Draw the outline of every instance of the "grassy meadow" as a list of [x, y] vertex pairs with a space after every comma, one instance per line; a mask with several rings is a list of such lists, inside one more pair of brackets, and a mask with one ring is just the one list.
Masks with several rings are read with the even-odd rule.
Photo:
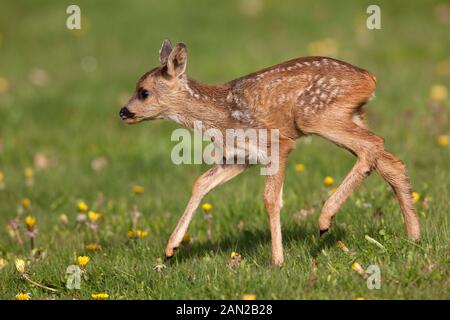
[[[382, 30], [366, 29], [366, 8], [374, 1], [276, 1], [272, 0], [192, 1], [75, 1], [81, 8], [82, 30], [67, 30], [66, 25], [68, 1], [16, 1], [2, 2], [0, 14], [0, 199], [0, 299], [15, 299], [19, 292], [29, 293], [32, 299], [91, 299], [93, 293], [107, 293], [110, 299], [241, 299], [246, 293], [260, 299], [450, 299], [450, 148], [448, 142], [450, 131], [450, 5], [449, 1], [375, 1], [381, 8]], [[163, 256], [165, 244], [188, 202], [194, 179], [209, 167], [205, 165], [174, 165], [169, 157], [174, 144], [169, 137], [177, 125], [166, 121], [146, 122], [136, 126], [126, 126], [118, 116], [119, 109], [133, 92], [138, 77], [158, 64], [158, 51], [164, 38], [186, 43], [189, 51], [187, 74], [200, 81], [214, 83], [225, 82], [254, 71], [302, 55], [329, 55], [372, 71], [378, 79], [376, 98], [367, 105], [370, 129], [386, 139], [386, 148], [405, 162], [411, 178], [423, 237], [417, 244], [406, 239], [400, 209], [388, 185], [374, 172], [346, 203], [334, 221], [334, 228], [323, 238], [319, 238], [317, 221], [323, 202], [349, 171], [356, 160], [351, 154], [316, 136], [298, 141], [286, 173], [282, 218], [285, 265], [282, 269], [270, 267], [270, 230], [262, 201], [263, 179], [256, 167], [213, 191], [203, 201], [212, 204], [211, 240], [207, 238], [208, 224], [200, 207], [191, 225], [188, 238], [166, 269], [153, 270]], [[77, 264], [78, 256], [89, 256], [79, 291], [66, 289], [66, 267]], [[351, 268], [355, 262], [365, 269], [370, 265], [378, 265], [381, 271], [381, 289], [369, 291], [365, 279]], [[232, 269], [228, 265], [232, 251], [240, 254], [243, 260]], [[16, 258], [25, 260], [25, 276], [15, 269]], [[335, 179], [332, 187], [323, 184], [326, 175]], [[93, 213], [82, 212], [83, 201]], [[35, 286], [29, 280], [58, 291]], [[348, 250], [337, 247], [340, 240]]]

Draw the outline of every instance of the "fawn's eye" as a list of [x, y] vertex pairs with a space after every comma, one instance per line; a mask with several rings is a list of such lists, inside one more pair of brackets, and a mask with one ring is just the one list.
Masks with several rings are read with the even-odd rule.
[[144, 100], [150, 96], [150, 92], [148, 90], [144, 89], [140, 89], [138, 93], [138, 96], [140, 100]]

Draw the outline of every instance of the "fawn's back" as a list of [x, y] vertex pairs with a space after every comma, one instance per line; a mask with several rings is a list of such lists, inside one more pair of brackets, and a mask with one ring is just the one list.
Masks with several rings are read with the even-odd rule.
[[229, 83], [231, 90], [226, 99], [232, 104], [231, 116], [250, 127], [278, 127], [286, 135], [293, 138], [298, 137], [298, 130], [307, 132], [309, 124], [313, 124], [320, 117], [325, 117], [333, 115], [333, 117], [348, 116], [359, 112], [360, 107], [370, 98], [374, 91], [376, 82], [374, 77], [367, 71], [344, 62], [326, 57], [305, 57], [288, 61], [262, 70], [234, 80]]

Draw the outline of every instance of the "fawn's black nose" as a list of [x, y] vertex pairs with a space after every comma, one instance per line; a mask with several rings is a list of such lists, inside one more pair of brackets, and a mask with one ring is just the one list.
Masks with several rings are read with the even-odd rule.
[[119, 114], [122, 120], [124, 120], [132, 118], [135, 116], [135, 113], [130, 112], [128, 108], [126, 107], [122, 107], [119, 113]]

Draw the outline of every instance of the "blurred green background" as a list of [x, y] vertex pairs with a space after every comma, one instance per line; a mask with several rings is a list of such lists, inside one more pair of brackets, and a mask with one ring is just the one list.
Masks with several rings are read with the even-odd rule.
[[[259, 298], [432, 298], [449, 298], [448, 278], [450, 179], [448, 136], [450, 132], [450, 104], [447, 91], [450, 85], [450, 1], [281, 1], [267, 0], [199, 1], [3, 1], [0, 12], [0, 170], [4, 177], [5, 190], [0, 190], [0, 225], [5, 226], [18, 215], [17, 208], [25, 196], [32, 201], [31, 213], [38, 219], [39, 233], [35, 243], [45, 249], [49, 256], [32, 266], [35, 278], [62, 289], [57, 298], [88, 298], [91, 291], [108, 291], [112, 298], [237, 298], [246, 293], [254, 293]], [[175, 165], [170, 161], [170, 152], [175, 143], [170, 141], [170, 134], [178, 125], [167, 122], [148, 122], [128, 127], [119, 120], [118, 111], [133, 91], [138, 77], [158, 64], [158, 51], [164, 38], [186, 43], [189, 53], [187, 74], [201, 82], [220, 83], [295, 57], [311, 55], [332, 56], [369, 70], [377, 76], [376, 99], [367, 106], [370, 129], [386, 139], [386, 148], [406, 162], [415, 191], [419, 194], [418, 209], [425, 236], [418, 246], [405, 241], [399, 208], [385, 183], [374, 174], [347, 203], [336, 219], [337, 230], [324, 243], [316, 238], [318, 213], [329, 192], [322, 185], [323, 176], [331, 175], [338, 184], [351, 168], [355, 158], [330, 143], [315, 137], [299, 141], [290, 159], [285, 186], [283, 216], [287, 264], [281, 272], [268, 268], [270, 249], [267, 223], [261, 200], [262, 179], [255, 168], [213, 192], [205, 199], [214, 205], [214, 241], [206, 240], [204, 219], [197, 216], [189, 230], [194, 242], [175, 262], [176, 267], [162, 275], [152, 272], [151, 265], [163, 252], [165, 242], [187, 202], [193, 181], [207, 166]], [[76, 204], [81, 198], [105, 215], [96, 238], [105, 249], [95, 258], [96, 270], [80, 292], [73, 293], [63, 289], [65, 267], [86, 250], [84, 246], [90, 239], [90, 230], [75, 231]], [[0, 256], [10, 265], [0, 270], [1, 298], [13, 298], [19, 290], [29, 290], [37, 298], [45, 298], [50, 294], [15, 278], [12, 263], [14, 256], [29, 256], [28, 247], [17, 244], [3, 227], [0, 236]], [[369, 291], [348, 266], [357, 259], [370, 263], [376, 262], [388, 269], [384, 290]], [[150, 232], [143, 245], [130, 247], [126, 235], [129, 225], [128, 213], [135, 203], [144, 214], [139, 224]], [[82, 29], [74, 32], [66, 28], [66, 9], [72, 3], [81, 7]], [[368, 30], [366, 9], [372, 3], [381, 7], [382, 30]], [[235, 275], [226, 269], [225, 262], [231, 250], [243, 253], [247, 264]], [[319, 276], [316, 286], [306, 290], [311, 258], [319, 261]], [[364, 240], [365, 234], [384, 239], [388, 252], [380, 253]], [[334, 246], [341, 239], [355, 248], [355, 256], [345, 257]], [[27, 167], [33, 169], [34, 186], [27, 187], [23, 172]], [[140, 198], [132, 194], [134, 184], [142, 185], [146, 190]], [[298, 220], [301, 208], [313, 208], [311, 216]], [[295, 163], [303, 163], [307, 169], [301, 174], [295, 171]], [[69, 224], [62, 224], [59, 218], [63, 212], [69, 217]], [[428, 258], [432, 267], [427, 274], [423, 269]], [[241, 222], [245, 225], [244, 232], [236, 226]], [[382, 215], [381, 222], [372, 217]]]

